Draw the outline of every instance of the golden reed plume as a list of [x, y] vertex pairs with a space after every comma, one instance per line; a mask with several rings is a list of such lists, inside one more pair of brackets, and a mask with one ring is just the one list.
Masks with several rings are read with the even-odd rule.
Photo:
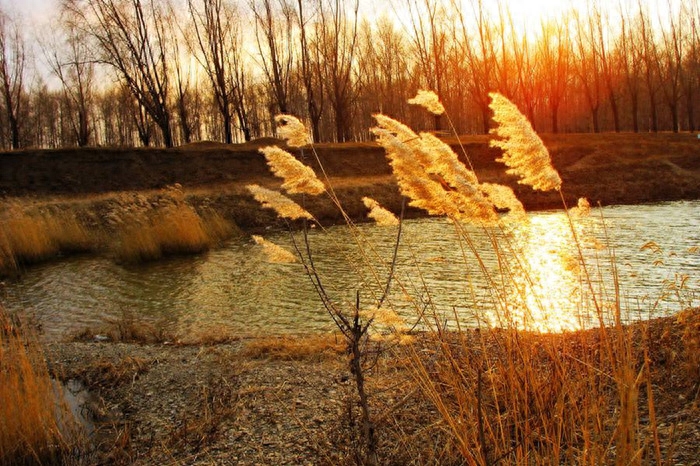
[[251, 235], [256, 244], [261, 245], [269, 261], [275, 263], [294, 263], [298, 261], [296, 256], [290, 252], [278, 245], [263, 238], [263, 237], [256, 235]]
[[277, 129], [277, 133], [280, 138], [287, 141], [288, 146], [293, 147], [304, 147], [312, 142], [308, 132], [304, 124], [299, 119], [294, 116], [285, 114], [280, 114], [275, 116], [275, 122], [278, 124]]
[[445, 109], [443, 105], [440, 101], [438, 97], [433, 91], [423, 90], [419, 90], [415, 97], [408, 100], [408, 104], [418, 105], [423, 107], [430, 112], [436, 115], [440, 115], [445, 113]]
[[494, 113], [493, 119], [499, 125], [490, 131], [500, 139], [492, 140], [490, 144], [503, 150], [503, 157], [496, 160], [504, 163], [510, 168], [506, 173], [518, 175], [521, 179], [517, 183], [528, 185], [539, 191], [560, 190], [562, 182], [558, 173], [551, 163], [549, 152], [526, 118], [513, 103], [499, 93], [489, 93], [492, 100], [490, 107]]
[[399, 224], [399, 220], [393, 213], [382, 207], [378, 202], [371, 198], [363, 196], [362, 201], [369, 210], [368, 217], [374, 219], [377, 225], [382, 226], [394, 226]]
[[293, 220], [302, 219], [307, 219], [312, 220], [313, 216], [307, 211], [293, 201], [277, 191], [267, 189], [255, 184], [245, 186], [254, 197], [265, 208], [270, 208], [276, 211], [279, 217]]
[[259, 149], [259, 152], [265, 156], [268, 165], [273, 173], [277, 176], [284, 179], [282, 186], [289, 194], [297, 194], [304, 193], [312, 195], [318, 195], [325, 192], [325, 186], [316, 176], [313, 170], [309, 167], [303, 164], [291, 154], [284, 150], [276, 146], [270, 146]]

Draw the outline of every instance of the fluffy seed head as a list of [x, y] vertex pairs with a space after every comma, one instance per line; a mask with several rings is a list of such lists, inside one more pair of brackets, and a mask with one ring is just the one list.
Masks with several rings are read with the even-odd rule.
[[491, 146], [503, 149], [503, 157], [496, 160], [504, 163], [510, 168], [507, 173], [518, 175], [521, 179], [517, 183], [530, 185], [533, 189], [545, 191], [560, 189], [562, 181], [556, 169], [552, 166], [550, 156], [542, 141], [536, 133], [527, 119], [512, 102], [500, 94], [496, 93], [489, 93], [492, 100], [490, 107], [494, 113], [493, 119], [499, 125], [490, 131], [499, 138], [491, 141]]
[[433, 136], [424, 134], [418, 135], [404, 125], [384, 115], [379, 114], [374, 116], [379, 125], [371, 130], [378, 137], [377, 142], [385, 149], [402, 194], [411, 199], [410, 205], [423, 209], [434, 215], [446, 215], [452, 218], [470, 222], [492, 223], [498, 220], [493, 208], [477, 187], [476, 176], [465, 167], [450, 148]]
[[274, 117], [277, 124], [277, 133], [280, 138], [285, 139], [290, 147], [301, 147], [310, 144], [311, 142], [307, 129], [299, 119], [294, 116], [285, 114], [279, 114]]
[[504, 185], [488, 183], [483, 183], [479, 185], [479, 189], [483, 192], [497, 209], [508, 211], [508, 216], [510, 219], [519, 221], [527, 219], [527, 216], [524, 207], [510, 187]]
[[443, 105], [440, 101], [438, 96], [432, 91], [424, 90], [418, 90], [417, 95], [413, 98], [409, 99], [408, 102], [410, 104], [418, 105], [422, 106], [430, 112], [436, 115], [440, 115], [444, 113], [445, 109]]
[[299, 205], [279, 192], [264, 188], [258, 185], [247, 185], [247, 188], [258, 202], [265, 208], [270, 208], [276, 211], [279, 217], [294, 220], [303, 218], [312, 220], [313, 216]]
[[374, 219], [377, 225], [382, 226], [393, 226], [398, 225], [399, 222], [396, 216], [385, 208], [381, 207], [379, 203], [373, 199], [368, 197], [363, 197], [362, 200], [364, 204], [370, 211], [367, 216]]
[[263, 238], [263, 237], [256, 235], [251, 235], [256, 244], [261, 245], [270, 262], [277, 263], [293, 263], [297, 262], [297, 257], [293, 254], [280, 246]]
[[284, 150], [276, 146], [269, 146], [259, 149], [259, 150], [265, 157], [270, 168], [275, 175], [284, 179], [282, 186], [289, 194], [302, 193], [317, 195], [323, 193], [325, 190], [323, 183], [318, 179], [311, 168], [303, 164], [291, 154]]
[[577, 206], [569, 210], [574, 215], [580, 217], [585, 217], [590, 215], [591, 207], [589, 201], [585, 198], [578, 198]]

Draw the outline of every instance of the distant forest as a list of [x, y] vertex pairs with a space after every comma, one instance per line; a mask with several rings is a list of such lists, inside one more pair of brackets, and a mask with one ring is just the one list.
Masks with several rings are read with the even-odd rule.
[[[419, 128], [441, 131], [453, 124], [459, 133], [488, 133], [490, 119], [488, 92], [497, 90], [517, 104], [539, 132], [664, 131], [697, 131], [700, 114], [700, 9], [697, 0], [685, 0], [660, 18], [641, 0], [608, 11], [592, 0], [586, 7], [522, 29], [507, 7], [486, 8], [484, 0], [394, 0], [401, 21], [391, 11], [370, 19], [359, 14], [356, 0], [60, 0], [60, 14], [49, 31], [30, 30], [16, 12], [0, 11], [0, 149], [88, 146], [176, 146], [199, 141], [240, 142], [274, 134], [273, 115], [280, 113], [295, 114], [309, 126], [317, 143], [370, 140], [371, 115], [379, 111]], [[434, 90], [440, 97], [450, 117], [433, 118], [405, 102], [420, 89]], [[41, 76], [38, 69], [50, 70], [51, 78]]]

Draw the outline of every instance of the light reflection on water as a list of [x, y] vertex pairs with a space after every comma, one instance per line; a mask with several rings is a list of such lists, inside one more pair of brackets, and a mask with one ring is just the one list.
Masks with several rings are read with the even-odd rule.
[[[243, 335], [266, 333], [300, 333], [333, 328], [301, 264], [268, 264], [261, 248], [251, 242], [239, 241], [201, 256], [176, 258], [143, 266], [121, 267], [106, 259], [80, 257], [32, 268], [19, 281], [8, 283], [0, 292], [0, 299], [9, 310], [24, 309], [35, 315], [49, 337], [57, 337], [89, 327], [99, 328], [105, 320], [119, 319], [124, 313], [168, 327], [181, 335], [221, 332]], [[406, 221], [389, 302], [409, 317], [425, 310], [443, 322], [458, 319], [470, 326], [478, 319], [497, 325], [506, 317], [536, 329], [562, 330], [597, 324], [597, 318], [591, 314], [591, 295], [578, 260], [578, 254], [565, 213], [559, 212], [531, 213], [530, 222], [503, 232], [487, 232], [473, 227], [465, 230], [471, 245], [456, 239], [455, 226], [441, 218]], [[621, 284], [621, 300], [628, 318], [650, 318], [692, 304], [700, 291], [700, 253], [688, 251], [700, 245], [700, 201], [637, 206], [621, 206], [602, 209], [605, 229], [598, 208], [589, 217], [575, 221], [596, 300], [607, 309], [615, 299], [609, 256], [613, 250]], [[331, 297], [342, 305], [351, 306], [359, 289], [362, 307], [371, 305], [381, 296], [389, 270], [396, 230], [367, 224], [357, 227], [364, 250], [360, 254], [353, 238], [343, 226], [309, 232], [315, 262]], [[285, 233], [273, 233], [266, 238], [290, 249], [290, 236]], [[494, 250], [492, 236], [498, 237], [499, 255]], [[682, 291], [672, 288], [687, 276]], [[641, 249], [650, 240], [655, 246]]]

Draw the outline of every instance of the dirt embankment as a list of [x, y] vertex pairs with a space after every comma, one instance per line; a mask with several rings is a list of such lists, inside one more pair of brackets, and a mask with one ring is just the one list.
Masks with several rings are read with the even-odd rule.
[[[272, 214], [261, 211], [243, 187], [249, 183], [273, 184], [278, 182], [270, 173], [263, 158], [257, 151], [259, 147], [280, 143], [274, 139], [264, 139], [249, 144], [227, 145], [212, 143], [197, 143], [171, 149], [133, 149], [95, 148], [21, 151], [0, 153], [0, 196], [84, 198], [116, 191], [149, 191], [176, 183], [182, 184], [195, 204], [202, 202], [219, 209], [244, 227], [256, 227], [274, 222]], [[603, 205], [700, 198], [700, 140], [693, 134], [578, 134], [542, 135], [564, 182], [563, 191], [568, 203], [575, 203], [578, 197], [587, 197], [593, 203], [599, 202]], [[372, 143], [318, 144], [315, 151], [350, 215], [361, 217], [365, 212], [360, 200], [365, 195], [373, 197], [392, 210], [399, 212], [401, 201], [383, 149]], [[501, 151], [488, 146], [488, 136], [465, 136], [462, 142], [481, 180], [511, 185], [528, 210], [561, 207], [560, 194], [536, 192], [526, 186], [518, 185], [514, 177], [506, 175], [504, 165], [495, 161]], [[322, 220], [341, 220], [327, 199], [313, 199], [307, 206]], [[309, 151], [296, 154], [319, 171], [318, 163]], [[461, 153], [454, 138], [448, 141]]]

